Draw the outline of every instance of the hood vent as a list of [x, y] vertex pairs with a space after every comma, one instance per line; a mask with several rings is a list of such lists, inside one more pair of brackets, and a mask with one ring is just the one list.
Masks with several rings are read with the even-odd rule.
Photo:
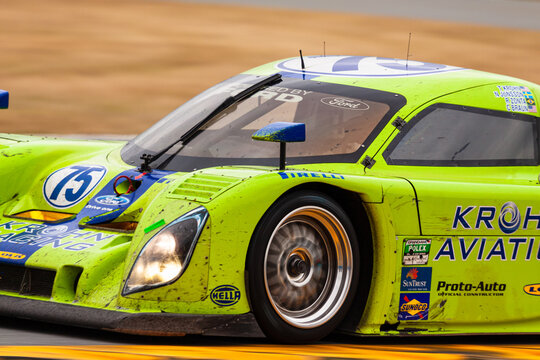
[[168, 198], [178, 198], [187, 200], [191, 200], [199, 202], [208, 202], [215, 198], [238, 183], [242, 181], [242, 178], [227, 176], [215, 175], [200, 173], [193, 175], [184, 181], [169, 194]]

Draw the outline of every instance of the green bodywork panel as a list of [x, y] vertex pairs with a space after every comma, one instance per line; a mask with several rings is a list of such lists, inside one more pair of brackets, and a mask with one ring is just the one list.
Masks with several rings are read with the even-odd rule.
[[[7, 134], [0, 134], [0, 262], [9, 263], [24, 255], [16, 265], [56, 272], [51, 298], [0, 290], [3, 295], [127, 312], [164, 312], [194, 314], [242, 314], [250, 311], [245, 280], [246, 258], [255, 228], [268, 209], [284, 194], [306, 186], [315, 186], [321, 189], [341, 189], [354, 198], [369, 218], [371, 237], [360, 239], [371, 243], [373, 266], [368, 301], [355, 331], [366, 335], [414, 333], [431, 334], [506, 332], [540, 332], [540, 297], [524, 290], [527, 285], [540, 284], [540, 211], [539, 166], [452, 167], [388, 165], [383, 151], [401, 131], [391, 122], [399, 117], [406, 122], [431, 105], [441, 103], [505, 111], [513, 110], [504, 97], [495, 94], [506, 86], [524, 86], [531, 90], [538, 104], [539, 86], [522, 80], [465, 69], [429, 75], [404, 77], [378, 77], [312, 76], [308, 80], [377, 89], [403, 95], [407, 102], [381, 130], [356, 163], [309, 164], [289, 166], [283, 171], [271, 167], [241, 166], [214, 167], [187, 173], [163, 173], [112, 222], [137, 222], [136, 230], [130, 232], [88, 225], [86, 216], [73, 231], [62, 228], [62, 224], [17, 218], [13, 216], [31, 210], [58, 211], [76, 215], [91, 211], [87, 204], [124, 172], [135, 170], [120, 159], [121, 142], [64, 140]], [[180, 278], [170, 284], [124, 296], [122, 292], [126, 279], [145, 244], [165, 226], [186, 213], [203, 205], [209, 214], [188, 266]], [[64, 208], [52, 205], [45, 195], [55, 189], [45, 187], [55, 173], [72, 166], [80, 166], [80, 174], [94, 166], [93, 187], [80, 202]], [[232, 285], [240, 291], [240, 300], [231, 306], [221, 306], [211, 300], [211, 290], [223, 285]], [[505, 233], [498, 222], [507, 208], [508, 201], [516, 204], [523, 226], [510, 233]], [[250, 70], [248, 74], [269, 75], [279, 71], [279, 61]], [[367, 155], [374, 161], [367, 167], [363, 161]], [[538, 117], [538, 112], [528, 112], [530, 116]]]

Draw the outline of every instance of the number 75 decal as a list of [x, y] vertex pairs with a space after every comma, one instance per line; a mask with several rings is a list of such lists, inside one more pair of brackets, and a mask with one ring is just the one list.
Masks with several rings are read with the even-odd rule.
[[57, 170], [49, 175], [44, 184], [43, 189], [43, 195], [47, 202], [52, 206], [58, 208], [65, 208], [73, 206], [78, 203], [88, 195], [99, 183], [103, 178], [107, 171], [105, 167], [98, 165], [74, 165]]

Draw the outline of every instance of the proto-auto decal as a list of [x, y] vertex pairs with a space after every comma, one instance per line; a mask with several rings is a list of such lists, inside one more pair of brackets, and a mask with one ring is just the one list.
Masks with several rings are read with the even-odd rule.
[[437, 285], [437, 291], [439, 296], [504, 296], [507, 285], [503, 283], [478, 281], [477, 283], [451, 282], [439, 281]]
[[410, 291], [430, 291], [431, 287], [432, 269], [431, 267], [403, 267], [401, 274], [401, 286], [400, 290], [403, 292]]
[[540, 284], [530, 284], [525, 286], [524, 286], [523, 290], [528, 294], [531, 295], [540, 296]]
[[411, 320], [427, 320], [428, 316], [430, 300], [430, 293], [406, 293], [400, 295], [399, 309], [398, 320], [402, 321]]
[[537, 109], [535, 100], [531, 90], [527, 87], [521, 86], [499, 85], [494, 93], [494, 97], [504, 99], [506, 106], [507, 111], [518, 112], [529, 112], [533, 113], [537, 112]]
[[403, 265], [425, 265], [428, 263], [431, 244], [431, 239], [411, 239], [407, 240], [404, 240], [403, 249]]
[[336, 174], [321, 173], [309, 172], [278, 172], [282, 179], [301, 178], [315, 178], [336, 179], [345, 179], [344, 175]]
[[100, 165], [74, 165], [57, 170], [48, 176], [43, 185], [43, 194], [46, 201], [52, 206], [56, 208], [67, 208], [75, 205], [85, 198], [96, 187], [106, 174], [107, 169]]
[[235, 304], [239, 301], [241, 296], [241, 292], [235, 286], [229, 285], [222, 285], [217, 287], [212, 290], [210, 295], [211, 299], [216, 305], [223, 306], [231, 306]]

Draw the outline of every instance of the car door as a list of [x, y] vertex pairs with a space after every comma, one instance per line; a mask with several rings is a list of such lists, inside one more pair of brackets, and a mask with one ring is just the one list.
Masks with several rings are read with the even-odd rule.
[[387, 171], [407, 179], [415, 188], [422, 236], [431, 239], [431, 250], [428, 266], [432, 267], [431, 278], [429, 320], [445, 322], [448, 328], [458, 327], [461, 331], [479, 326], [487, 332], [490, 326], [521, 326], [517, 321], [540, 316], [536, 290], [540, 281], [540, 245], [539, 120], [534, 101], [526, 101], [528, 94], [532, 94], [528, 87], [520, 84], [503, 83], [483, 86], [445, 96], [423, 106], [408, 117], [408, 122], [382, 153], [388, 167]]

